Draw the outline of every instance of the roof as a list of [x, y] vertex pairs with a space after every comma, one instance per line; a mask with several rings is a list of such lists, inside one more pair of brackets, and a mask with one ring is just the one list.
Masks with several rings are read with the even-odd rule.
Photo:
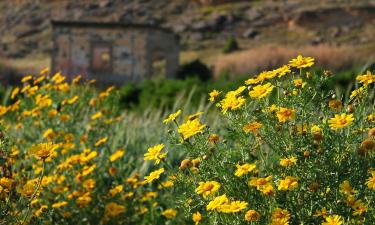
[[59, 21], [51, 20], [51, 23], [53, 27], [61, 27], [59, 26], [68, 27], [85, 27], [106, 28], [126, 28], [147, 29], [154, 29], [159, 30], [170, 33], [174, 33], [171, 29], [155, 26], [148, 24], [136, 24], [130, 23], [110, 22], [102, 22], [82, 21]]

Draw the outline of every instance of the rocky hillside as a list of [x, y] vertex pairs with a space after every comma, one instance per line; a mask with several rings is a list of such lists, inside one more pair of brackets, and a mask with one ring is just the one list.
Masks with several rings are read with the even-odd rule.
[[375, 33], [375, 1], [365, 0], [330, 0], [312, 1], [308, 0], [278, 1], [237, 1], [213, 0], [114, 0], [70, 1], [56, 0], [16, 0], [12, 1], [0, 1], [0, 58], [21, 58], [37, 54], [48, 54], [51, 49], [51, 33], [50, 20], [96, 21], [107, 22], [144, 23], [171, 28], [180, 35], [183, 49], [221, 48], [229, 36], [234, 36], [245, 47], [257, 46], [266, 43], [273, 43], [293, 45], [300, 45], [326, 43], [337, 45], [344, 44], [369, 44], [374, 41]]

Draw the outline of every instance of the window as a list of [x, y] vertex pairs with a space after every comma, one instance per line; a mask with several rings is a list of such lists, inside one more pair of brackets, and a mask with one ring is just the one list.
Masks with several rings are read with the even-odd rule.
[[106, 43], [94, 43], [92, 49], [92, 67], [93, 71], [100, 72], [111, 72], [112, 66], [112, 47], [110, 44]]

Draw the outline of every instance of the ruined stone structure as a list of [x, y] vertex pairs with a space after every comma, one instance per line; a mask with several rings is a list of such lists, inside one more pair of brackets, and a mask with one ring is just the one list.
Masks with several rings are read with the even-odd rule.
[[80, 75], [84, 78], [91, 79], [96, 79], [98, 83], [121, 84], [127, 81], [140, 81], [149, 78], [157, 73], [162, 73], [168, 77], [172, 77], [177, 73], [179, 58], [179, 52], [178, 37], [173, 33], [167, 29], [159, 28], [147, 25], [111, 23], [72, 22], [52, 21], [53, 33], [53, 40], [52, 65], [51, 67], [54, 72], [60, 72], [69, 78]]

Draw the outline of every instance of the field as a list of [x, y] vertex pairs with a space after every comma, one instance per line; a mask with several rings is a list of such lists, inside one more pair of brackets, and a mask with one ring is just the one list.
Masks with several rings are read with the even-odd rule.
[[33, 76], [24, 76], [20, 85], [4, 93], [3, 104], [0, 108], [1, 121], [0, 224], [230, 224], [273, 224], [316, 224], [331, 225], [375, 223], [375, 94], [374, 90], [375, 76], [371, 71], [364, 71], [351, 80], [352, 84], [343, 89], [334, 84], [338, 75], [327, 70], [314, 70], [315, 64], [321, 63], [310, 57], [298, 56], [281, 66], [217, 90], [212, 89], [207, 93], [190, 91], [173, 97], [173, 102], [162, 108], [155, 107], [132, 109], [122, 107], [123, 91], [112, 87], [100, 91], [94, 87], [95, 80], [83, 81], [79, 77], [69, 82], [60, 73], [52, 74], [46, 69]]

